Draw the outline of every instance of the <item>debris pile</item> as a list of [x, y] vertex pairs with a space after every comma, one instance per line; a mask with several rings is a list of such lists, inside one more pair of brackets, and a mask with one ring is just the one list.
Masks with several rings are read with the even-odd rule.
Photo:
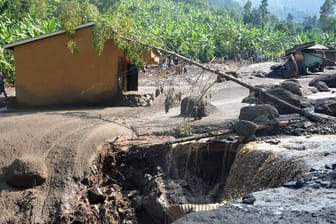
[[272, 78], [285, 78], [283, 79], [297, 78], [299, 74], [298, 75], [299, 71], [297, 63], [293, 55], [290, 55], [288, 59], [284, 64], [272, 67], [272, 72], [271, 72], [265, 76]]
[[[95, 170], [90, 176], [85, 178], [79, 183], [80, 187], [75, 196], [69, 202], [67, 208], [62, 213], [60, 219], [62, 223], [97, 223], [104, 222], [113, 224], [114, 223], [119, 223], [128, 224], [137, 222], [135, 211], [131, 205], [130, 194], [125, 194], [122, 190], [121, 186], [117, 184], [125, 180], [125, 178], [116, 167], [116, 158], [120, 152], [120, 149], [108, 155], [102, 154], [98, 157], [95, 166], [94, 164]], [[109, 148], [108, 144], [104, 148], [105, 149]], [[105, 170], [105, 173], [100, 171]]]

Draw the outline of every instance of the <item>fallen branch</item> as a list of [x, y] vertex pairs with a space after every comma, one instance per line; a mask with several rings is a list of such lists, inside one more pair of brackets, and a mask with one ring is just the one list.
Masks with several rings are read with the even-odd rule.
[[[173, 141], [170, 141], [169, 144], [176, 144], [185, 142], [196, 141], [201, 140], [199, 139], [212, 138], [217, 137], [224, 136], [235, 133], [235, 130], [233, 129], [224, 129], [224, 130], [208, 132], [206, 133], [193, 136], [186, 137], [177, 139]], [[293, 120], [283, 120], [285, 121], [280, 121], [274, 124], [263, 124], [257, 125], [256, 131], [257, 130], [261, 130], [273, 127], [281, 127], [286, 126], [293, 123]]]
[[194, 65], [199, 67], [205, 70], [213, 73], [222, 76], [228, 80], [232, 81], [252, 91], [257, 92], [264, 96], [268, 97], [270, 99], [274, 102], [281, 105], [282, 106], [286, 107], [292, 111], [301, 115], [309, 119], [310, 120], [315, 122], [320, 121], [327, 118], [322, 117], [317, 114], [314, 114], [304, 110], [285, 101], [267, 92], [263, 89], [259, 88], [257, 88], [251, 85], [241, 81], [227, 73], [223, 73], [218, 70], [212, 69], [204, 65], [180, 55], [175, 52], [164, 49], [150, 44], [145, 43], [141, 41], [121, 36], [120, 37], [121, 39], [139, 44], [148, 47], [158, 50], [162, 52], [173, 56]]
[[209, 132], [202, 134], [181, 138], [168, 142], [168, 144], [175, 144], [180, 143], [193, 141], [197, 141], [201, 139], [215, 137], [223, 136], [228, 135], [234, 133], [233, 129], [224, 129], [226, 130], [216, 131]]

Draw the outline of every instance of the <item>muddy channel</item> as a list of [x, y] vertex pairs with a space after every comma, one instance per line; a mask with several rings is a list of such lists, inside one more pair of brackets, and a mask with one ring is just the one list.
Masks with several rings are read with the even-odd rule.
[[[147, 138], [144, 144], [125, 138], [120, 138], [103, 146], [99, 155], [93, 167], [93, 174], [81, 180], [81, 191], [78, 191], [77, 199], [68, 205], [68, 213], [63, 213], [61, 218], [63, 222], [82, 223], [172, 223], [190, 213], [216, 211], [229, 203], [236, 202], [243, 205], [253, 205], [254, 201], [241, 201], [254, 192], [267, 189], [276, 189], [287, 185], [288, 189], [305, 187], [312, 189], [316, 188], [314, 180], [323, 181], [318, 188], [334, 190], [336, 186], [335, 160], [336, 156], [333, 150], [336, 143], [328, 139], [329, 145], [323, 145], [323, 139], [302, 137], [295, 138], [265, 139], [261, 138], [255, 142], [243, 144], [233, 137], [192, 142], [181, 144], [173, 144], [153, 136]], [[302, 181], [302, 186], [296, 187], [297, 181]], [[327, 164], [331, 165], [329, 170], [325, 168]], [[290, 186], [291, 181], [295, 183]], [[286, 203], [291, 203], [289, 199]], [[204, 221], [194, 223], [204, 223]]]

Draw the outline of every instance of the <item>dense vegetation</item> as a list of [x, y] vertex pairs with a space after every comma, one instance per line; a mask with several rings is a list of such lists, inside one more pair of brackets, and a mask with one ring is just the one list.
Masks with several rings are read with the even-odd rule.
[[[119, 34], [172, 50], [184, 55], [206, 61], [215, 56], [219, 57], [228, 56], [232, 58], [239, 53], [247, 57], [254, 55], [280, 55], [286, 49], [296, 44], [313, 40], [321, 44], [336, 46], [336, 19], [334, 15], [334, 8], [336, 4], [336, 0], [326, 0], [321, 7], [321, 17], [306, 17], [302, 23], [295, 23], [290, 13], [284, 22], [269, 13], [268, 0], [263, 0], [258, 7], [253, 7], [249, 0], [240, 11], [226, 7], [219, 7], [213, 8], [208, 6], [206, 0], [167, 0], [163, 1], [151, 0], [120, 0], [116, 1], [84, 0], [0, 0], [0, 65], [8, 81], [13, 81], [15, 72], [13, 65], [13, 56], [11, 52], [4, 51], [2, 47], [7, 44], [22, 39], [54, 31], [61, 28], [68, 30], [70, 35], [76, 25], [89, 21], [97, 21], [95, 45], [99, 53], [103, 51], [104, 41], [109, 38], [114, 38], [120, 47], [133, 56], [138, 55], [142, 49], [135, 45], [122, 41], [115, 36], [115, 31]], [[75, 49], [77, 43], [69, 42], [70, 49]], [[226, 0], [229, 4], [233, 1]]]

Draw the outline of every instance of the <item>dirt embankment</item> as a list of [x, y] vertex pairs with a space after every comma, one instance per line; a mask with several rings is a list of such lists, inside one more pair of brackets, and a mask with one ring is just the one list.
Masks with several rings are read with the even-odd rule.
[[[117, 119], [113, 120], [103, 115], [94, 112], [80, 111], [54, 111], [51, 112], [8, 113], [1, 116], [0, 128], [2, 132], [0, 136], [0, 146], [2, 154], [0, 164], [2, 168], [10, 164], [14, 159], [19, 158], [25, 155], [35, 155], [44, 159], [49, 171], [47, 179], [43, 185], [35, 188], [23, 191], [19, 191], [7, 185], [3, 173], [1, 180], [1, 193], [0, 206], [6, 210], [5, 214], [1, 215], [1, 224], [11, 220], [17, 224], [29, 219], [31, 223], [42, 223], [46, 222], [62, 209], [61, 207], [66, 198], [73, 194], [74, 190], [74, 180], [81, 178], [86, 174], [90, 173], [90, 161], [96, 150], [96, 148], [109, 138], [113, 138], [122, 134], [128, 134], [132, 133], [129, 129], [117, 124]], [[22, 204], [17, 202], [23, 200]], [[19, 215], [14, 214], [20, 211]]]

